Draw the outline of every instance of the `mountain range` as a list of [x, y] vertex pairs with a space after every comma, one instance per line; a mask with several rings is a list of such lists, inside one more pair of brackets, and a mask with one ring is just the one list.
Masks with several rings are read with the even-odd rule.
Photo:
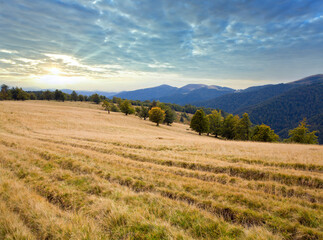
[[156, 87], [118, 93], [116, 97], [124, 98], [134, 100], [157, 100], [168, 103], [174, 103], [182, 105], [189, 104], [195, 105], [201, 107], [205, 107], [221, 109], [226, 112], [241, 115], [245, 112], [249, 113], [250, 118], [254, 124], [259, 124], [263, 123], [271, 126], [280, 136], [284, 138], [288, 137], [288, 130], [296, 127], [303, 118], [307, 118], [308, 122], [311, 126], [310, 130], [319, 130], [319, 142], [323, 144], [323, 74], [318, 74], [295, 81], [287, 83], [275, 84], [251, 87], [243, 90], [237, 90], [229, 88], [212, 85], [210, 86], [202, 84], [190, 84], [180, 88], [173, 87], [168, 85], [163, 85]]
[[155, 87], [142, 89], [132, 91], [128, 91], [120, 92], [114, 96], [126, 99], [145, 101], [146, 100], [158, 100], [162, 102], [173, 103], [182, 105], [189, 104], [195, 102], [212, 99], [212, 98], [221, 96], [235, 91], [234, 89], [212, 85], [196, 84], [189, 84], [180, 88], [174, 87], [167, 85], [163, 85]]

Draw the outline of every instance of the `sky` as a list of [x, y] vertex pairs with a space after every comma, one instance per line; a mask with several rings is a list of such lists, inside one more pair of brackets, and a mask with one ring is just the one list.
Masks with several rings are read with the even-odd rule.
[[192, 83], [216, 85], [240, 89], [256, 85], [273, 84], [292, 81], [311, 75], [323, 73], [323, 0], [158, 0], [0, 0], [0, 83], [24, 88], [93, 90], [110, 91], [130, 90], [168, 84], [177, 87]]

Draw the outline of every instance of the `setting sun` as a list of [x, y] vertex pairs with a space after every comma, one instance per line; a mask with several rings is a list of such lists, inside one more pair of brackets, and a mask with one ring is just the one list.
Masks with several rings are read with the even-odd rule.
[[55, 67], [52, 68], [51, 69], [50, 67], [49, 72], [55, 75], [57, 75], [61, 73], [60, 69]]

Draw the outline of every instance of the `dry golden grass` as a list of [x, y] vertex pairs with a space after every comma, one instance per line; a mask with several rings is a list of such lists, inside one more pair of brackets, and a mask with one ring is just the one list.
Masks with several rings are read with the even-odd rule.
[[275, 144], [218, 140], [212, 137], [200, 136], [189, 130], [187, 125], [179, 124], [156, 127], [154, 123], [118, 113], [107, 114], [99, 105], [76, 102], [29, 101], [19, 102], [0, 102], [0, 239], [323, 239], [323, 147], [311, 145]]

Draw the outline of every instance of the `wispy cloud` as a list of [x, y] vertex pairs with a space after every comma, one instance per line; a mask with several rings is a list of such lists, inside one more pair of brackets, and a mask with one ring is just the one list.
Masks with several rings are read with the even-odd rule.
[[59, 67], [64, 77], [82, 77], [82, 87], [118, 90], [155, 85], [165, 83], [176, 85], [199, 81], [209, 81], [213, 79], [214, 83], [239, 88], [250, 81], [272, 80], [277, 82], [296, 79], [308, 75], [322, 72], [323, 53], [323, 2], [316, 0], [292, 0], [278, 1], [264, 0], [236, 1], [220, 0], [216, 1], [182, 0], [145, 1], [69, 0], [44, 0], [40, 1], [13, 0], [0, 2], [0, 78], [8, 83], [21, 81], [21, 85], [32, 85], [31, 78], [42, 79], [51, 67]]

